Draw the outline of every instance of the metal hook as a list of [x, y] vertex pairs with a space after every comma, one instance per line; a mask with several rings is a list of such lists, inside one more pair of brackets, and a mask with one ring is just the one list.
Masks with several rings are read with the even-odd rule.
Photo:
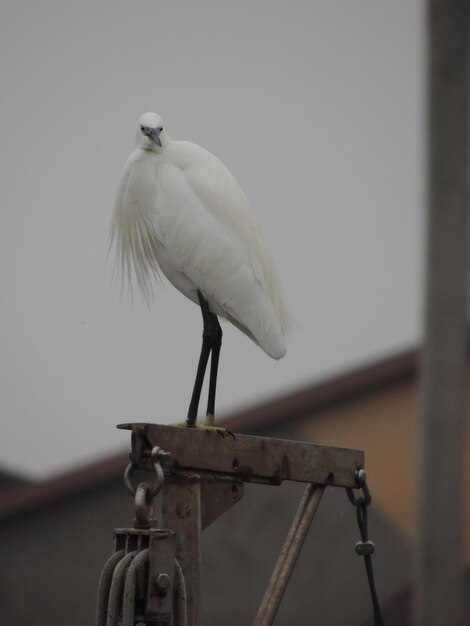
[[150, 513], [151, 513], [152, 498], [150, 487], [147, 483], [140, 483], [137, 488], [135, 494], [135, 522], [134, 524], [135, 528], [149, 528], [151, 525]]
[[367, 480], [366, 473], [364, 469], [360, 469], [357, 473], [356, 477], [361, 489], [363, 493], [363, 496], [355, 497], [354, 492], [352, 488], [345, 488], [349, 499], [352, 504], [357, 507], [363, 504], [369, 506], [371, 502], [371, 497], [369, 489], [367, 484]]
[[[164, 473], [160, 461], [164, 457], [169, 455], [169, 453], [165, 452], [156, 445], [151, 451], [150, 455], [156, 475], [156, 479], [153, 485], [149, 486], [149, 497], [154, 498], [159, 492], [163, 486], [164, 482]], [[131, 494], [135, 497], [137, 488], [133, 485], [132, 480], [133, 473], [137, 468], [133, 463], [129, 463], [124, 474], [124, 482], [126, 487]]]

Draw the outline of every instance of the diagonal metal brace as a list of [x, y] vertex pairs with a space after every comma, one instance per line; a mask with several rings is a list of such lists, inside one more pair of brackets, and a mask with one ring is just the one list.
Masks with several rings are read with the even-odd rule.
[[255, 619], [253, 626], [271, 626], [275, 617], [293, 571], [296, 562], [321, 499], [325, 487], [315, 484], [310, 484], [306, 488], [287, 536]]

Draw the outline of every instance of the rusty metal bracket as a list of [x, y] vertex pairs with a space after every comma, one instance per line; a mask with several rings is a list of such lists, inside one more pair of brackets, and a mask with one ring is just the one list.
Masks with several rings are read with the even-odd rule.
[[243, 497], [244, 491], [244, 486], [241, 480], [219, 476], [208, 475], [211, 477], [207, 479], [202, 474], [201, 489], [201, 529], [203, 530], [235, 504]]
[[[216, 433], [192, 428], [140, 423], [118, 426], [132, 431], [132, 449], [130, 455], [132, 467], [150, 471], [155, 468], [157, 450], [168, 450], [166, 454], [159, 453], [158, 460], [164, 475], [162, 506], [163, 526], [174, 531], [174, 541], [169, 562], [160, 546], [149, 556], [154, 601], [164, 619], [171, 619], [164, 611], [172, 608], [162, 592], [168, 582], [166, 576], [159, 579], [162, 570], [167, 570], [170, 579], [182, 578], [181, 592], [185, 598], [184, 609], [186, 626], [200, 626], [200, 588], [201, 532], [243, 497], [244, 482], [278, 485], [287, 480], [308, 483], [255, 620], [254, 626], [271, 626], [324, 490], [326, 486], [345, 487], [350, 490], [360, 488], [357, 477], [364, 464], [364, 455], [362, 451], [295, 441], [242, 435], [222, 437]], [[174, 614], [172, 626], [180, 626], [183, 622]]]
[[170, 453], [160, 461], [165, 474], [177, 474], [183, 472], [198, 473], [205, 472], [226, 476], [239, 481], [278, 485], [286, 480], [342, 487], [358, 488], [357, 473], [364, 465], [364, 451], [288, 440], [242, 435], [222, 437], [216, 433], [192, 428], [141, 423], [119, 425], [118, 428], [131, 430], [132, 434], [131, 462], [141, 469], [151, 470], [153, 466], [151, 451], [158, 445]]

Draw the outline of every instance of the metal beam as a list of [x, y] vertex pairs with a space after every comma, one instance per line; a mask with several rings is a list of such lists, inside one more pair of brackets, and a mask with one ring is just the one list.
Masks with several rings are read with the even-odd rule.
[[164, 527], [175, 531], [177, 539], [176, 548], [176, 557], [184, 573], [187, 603], [187, 626], [201, 626], [200, 607], [200, 577], [201, 555], [201, 484], [196, 476], [194, 480], [176, 481], [165, 483], [163, 490], [162, 513]]
[[247, 482], [278, 484], [286, 480], [344, 487], [357, 487], [356, 472], [364, 466], [364, 451], [287, 440], [266, 438], [237, 434], [233, 436], [227, 435], [223, 437], [216, 433], [193, 428], [138, 423], [121, 425], [120, 428], [132, 430], [133, 443], [131, 455], [132, 462], [143, 469], [152, 469], [152, 463], [149, 457], [150, 450], [156, 445], [171, 454], [161, 462], [165, 472], [191, 471], [217, 473]]

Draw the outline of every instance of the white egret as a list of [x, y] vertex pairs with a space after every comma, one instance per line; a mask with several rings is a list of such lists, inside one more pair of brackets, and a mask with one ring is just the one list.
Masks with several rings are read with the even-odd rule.
[[205, 425], [213, 428], [217, 374], [222, 332], [217, 315], [225, 318], [249, 337], [274, 359], [282, 358], [286, 352], [285, 338], [288, 316], [272, 261], [263, 239], [252, 208], [236, 180], [222, 163], [208, 151], [190, 142], [170, 140], [164, 129], [161, 117], [154, 113], [145, 113], [140, 117], [137, 133], [137, 146], [125, 165], [119, 185], [111, 225], [111, 243], [116, 245], [116, 261], [123, 278], [131, 279], [134, 271], [144, 298], [149, 301], [153, 292], [154, 280], [161, 271], [176, 288], [201, 308], [203, 320], [203, 342], [194, 386], [187, 417], [188, 427], [196, 424], [199, 399], [209, 357], [211, 353], [209, 392]]

